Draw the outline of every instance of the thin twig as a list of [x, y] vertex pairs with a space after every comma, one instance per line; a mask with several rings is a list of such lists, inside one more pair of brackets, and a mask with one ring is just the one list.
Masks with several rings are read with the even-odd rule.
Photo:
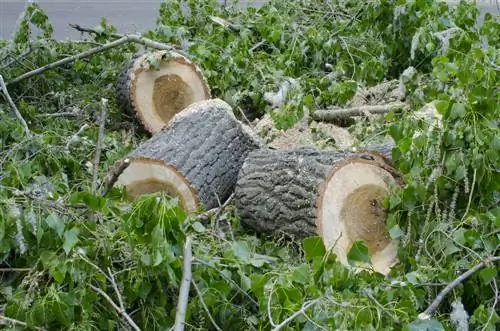
[[93, 55], [122, 45], [129, 42], [140, 44], [144, 46], [162, 50], [175, 50], [172, 46], [161, 43], [136, 35], [124, 35], [123, 37], [98, 47], [92, 48], [84, 52], [73, 55], [28, 72], [15, 78], [11, 81], [7, 83], [7, 85], [14, 84], [26, 79], [44, 72], [80, 59], [92, 56]]
[[90, 285], [91, 288], [106, 299], [112, 306], [127, 322], [133, 329], [137, 331], [141, 331], [141, 330], [137, 325], [127, 313], [127, 312], [121, 309], [104, 291], [97, 287], [92, 285]]
[[236, 283], [235, 281], [228, 277], [218, 269], [214, 266], [202, 260], [200, 260], [196, 258], [192, 260], [196, 263], [198, 263], [215, 270], [219, 273], [221, 277], [225, 279], [228, 283], [229, 282], [245, 296], [257, 307], [259, 306], [258, 302], [253, 298]]
[[118, 179], [119, 177], [123, 172], [130, 164], [130, 159], [126, 158], [118, 163], [118, 164], [112, 171], [108, 180], [104, 191], [101, 196], [106, 196], [112, 188]]
[[100, 123], [97, 142], [96, 145], [96, 149], [95, 156], [93, 162], [93, 170], [92, 191], [95, 195], [97, 190], [98, 172], [99, 166], [102, 148], [102, 142], [104, 138], [104, 133], [105, 127], [108, 111], [108, 100], [102, 97], [101, 101], [102, 105], [102, 109], [100, 119]]
[[[101, 32], [98, 32], [97, 30], [80, 26], [81, 25], [69, 23], [68, 25], [72, 28], [80, 32], [85, 33], [100, 35], [104, 33]], [[110, 37], [117, 38], [121, 38], [125, 35], [120, 34], [112, 33], [114, 34], [109, 34]]]
[[372, 294], [371, 289], [366, 289], [366, 287], [363, 291], [364, 294], [378, 307], [386, 314], [393, 319], [395, 323], [399, 325], [400, 323], [398, 317], [393, 314], [386, 309]]
[[13, 101], [8, 91], [7, 87], [5, 83], [2, 75], [0, 73], [0, 83], [1, 89], [7, 100], [14, 112], [16, 116], [21, 123], [23, 127], [25, 132], [28, 136], [31, 135], [30, 131], [26, 122], [19, 111], [17, 107]]
[[62, 112], [50, 113], [38, 114], [37, 117], [51, 118], [62, 117], [77, 117], [82, 113], [75, 108], [75, 110], [70, 112]]
[[420, 320], [425, 320], [430, 318], [446, 295], [458, 286], [468, 278], [480, 270], [484, 268], [490, 263], [492, 263], [500, 261], [500, 256], [494, 256], [486, 259], [481, 262], [458, 277], [452, 282], [445, 287], [437, 296], [427, 309], [418, 316]]
[[214, 215], [216, 222], [224, 210], [230, 203], [234, 197], [234, 193], [232, 194], [231, 194], [229, 198], [221, 205], [219, 207], [213, 208], [205, 212], [198, 215], [197, 219], [202, 221], [206, 221], [211, 217], [209, 216]]
[[492, 281], [492, 286], [495, 293], [495, 297], [494, 302], [492, 306], [491, 312], [486, 323], [485, 322], [484, 326], [481, 331], [485, 331], [490, 323], [496, 311], [496, 307], [498, 303], [499, 295], [497, 283], [495, 278], [493, 278]]
[[394, 102], [389, 104], [381, 105], [368, 105], [356, 107], [342, 108], [319, 110], [317, 110], [312, 113], [312, 118], [315, 120], [328, 122], [333, 121], [340, 119], [347, 118], [355, 116], [362, 116], [367, 112], [373, 114], [383, 114], [387, 113], [391, 111], [397, 111], [405, 107], [405, 103], [399, 102]]
[[27, 272], [32, 270], [32, 268], [0, 268], [0, 272]]
[[192, 277], [192, 260], [191, 237], [187, 236], [184, 248], [183, 265], [183, 272], [182, 281], [180, 286], [179, 295], [174, 326], [174, 331], [184, 331], [185, 319], [186, 312], [189, 296], [189, 291], [191, 283]]
[[192, 284], [199, 298], [200, 302], [202, 306], [209, 318], [212, 324], [217, 331], [222, 331], [222, 330], [217, 324], [213, 318], [208, 308], [205, 303], [202, 295], [201, 292], [198, 287], [194, 281], [192, 281]]
[[[18, 325], [26, 327], [28, 327], [28, 324], [25, 322], [20, 321], [15, 319], [4, 316], [0, 314], [0, 320], [14, 325]], [[44, 331], [45, 329], [39, 327], [29, 326], [37, 330]]]
[[271, 308], [271, 303], [272, 299], [273, 289], [277, 281], [276, 279], [272, 284], [270, 289], [268, 298], [267, 303], [267, 312], [270, 325], [274, 328], [277, 326], [274, 322], [272, 317]]
[[112, 279], [98, 266], [88, 259], [82, 254], [77, 255], [84, 261], [98, 271], [111, 283], [112, 283]]
[[73, 135], [71, 137], [68, 141], [65, 147], [66, 149], [67, 150], [68, 150], [72, 142], [73, 143], [89, 126], [90, 125], [86, 124], [87, 123], [83, 124], [77, 132]]
[[300, 310], [291, 315], [278, 325], [277, 325], [271, 330], [276, 331], [278, 331], [285, 327], [288, 324], [294, 319], [301, 315], [305, 315], [306, 310], [317, 303], [322, 299], [320, 298], [317, 299], [308, 301], [303, 304]]
[[108, 272], [111, 282], [112, 285], [117, 296], [120, 307], [122, 311], [125, 311], [125, 306], [124, 306], [121, 294], [119, 290], [113, 274], [110, 268], [108, 266]]

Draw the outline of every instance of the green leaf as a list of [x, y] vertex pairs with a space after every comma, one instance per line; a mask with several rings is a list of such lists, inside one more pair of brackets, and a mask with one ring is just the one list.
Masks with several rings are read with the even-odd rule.
[[355, 241], [347, 255], [348, 260], [355, 261], [370, 263], [371, 261], [370, 257], [368, 253], [368, 248], [364, 242], [362, 241]]
[[435, 103], [436, 110], [442, 115], [445, 116], [448, 110], [449, 106], [449, 102], [445, 100], [441, 100]]
[[293, 271], [292, 277], [292, 281], [293, 281], [300, 284], [307, 284], [310, 282], [311, 278], [311, 274], [309, 265], [305, 264], [303, 264], [299, 266]]
[[55, 230], [57, 234], [61, 237], [63, 234], [65, 225], [63, 221], [61, 220], [57, 214], [53, 213], [52, 213], [46, 218], [46, 222], [49, 227]]
[[263, 267], [266, 261], [265, 261], [262, 259], [257, 258], [253, 258], [249, 260], [250, 264], [254, 266], [255, 267], [259, 268]]
[[232, 245], [232, 250], [234, 254], [237, 259], [242, 261], [247, 262], [251, 255], [251, 252], [247, 242], [245, 241], [235, 241]]
[[479, 274], [484, 284], [488, 284], [496, 277], [497, 273], [497, 269], [492, 267], [488, 267], [480, 271]]
[[70, 230], [65, 232], [64, 235], [64, 241], [63, 248], [67, 255], [68, 254], [69, 254], [71, 250], [76, 244], [79, 240], [78, 238], [79, 230], [78, 228], [74, 227]]
[[192, 228], [198, 233], [203, 233], [207, 230], [206, 229], [201, 223], [197, 221], [192, 224]]
[[305, 255], [306, 261], [310, 261], [314, 259], [312, 258], [318, 257], [322, 257], [325, 255], [326, 251], [322, 238], [318, 236], [313, 236], [311, 237], [305, 238], [303, 241], [303, 247]]
[[396, 239], [402, 237], [404, 233], [403, 232], [399, 226], [400, 225], [395, 225], [389, 230], [389, 234], [392, 239]]
[[466, 114], [466, 112], [465, 105], [461, 103], [454, 103], [451, 109], [450, 118], [450, 119], [463, 118]]
[[408, 330], [411, 331], [443, 331], [445, 330], [441, 323], [438, 321], [433, 319], [429, 319], [427, 320], [418, 320], [413, 322], [408, 325]]
[[410, 272], [405, 275], [405, 277], [409, 283], [413, 284], [411, 285], [415, 285], [419, 284], [419, 282], [420, 274], [417, 272]]
[[155, 255], [155, 259], [152, 265], [152, 266], [156, 266], [160, 265], [163, 261], [163, 257], [160, 251], [158, 250]]

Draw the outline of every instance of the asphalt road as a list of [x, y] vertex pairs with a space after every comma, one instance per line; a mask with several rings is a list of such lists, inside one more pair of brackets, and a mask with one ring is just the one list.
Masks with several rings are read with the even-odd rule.
[[[102, 17], [106, 17], [109, 23], [117, 27], [119, 33], [132, 33], [141, 32], [155, 27], [156, 20], [161, 2], [161, 0], [138, 0], [134, 1], [120, 0], [108, 0], [104, 1], [94, 0], [53, 1], [47, 0], [38, 0], [37, 2], [44, 10], [47, 14], [54, 28], [54, 37], [57, 39], [80, 39], [80, 33], [69, 27], [68, 23], [78, 24], [85, 27], [93, 27], [99, 24]], [[0, 39], [10, 39], [11, 36], [16, 26], [16, 22], [25, 5], [26, 1], [20, 0], [0, 0]], [[265, 0], [254, 0], [252, 1], [240, 1], [243, 3], [253, 4], [257, 6], [265, 2]]]
[[[54, 1], [46, 0], [37, 1], [45, 11], [54, 27], [54, 38], [59, 39], [80, 39], [80, 33], [68, 27], [68, 23], [72, 23], [87, 27], [93, 27], [99, 24], [102, 17], [106, 17], [109, 23], [117, 27], [119, 33], [130, 33], [141, 32], [148, 29], [154, 28], [161, 0], [109, 0], [105, 1], [93, 0]], [[10, 39], [16, 26], [16, 22], [24, 7], [26, 0], [0, 0], [0, 39]], [[477, 3], [482, 13], [489, 12], [500, 15], [499, 0], [484, 0]], [[264, 0], [240, 1], [258, 6], [267, 1]], [[456, 3], [458, 0], [450, 0], [449, 3]]]

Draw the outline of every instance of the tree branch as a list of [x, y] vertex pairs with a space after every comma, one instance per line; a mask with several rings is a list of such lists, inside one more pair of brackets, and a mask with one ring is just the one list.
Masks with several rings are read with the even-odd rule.
[[366, 112], [374, 114], [383, 114], [387, 113], [391, 111], [397, 111], [406, 106], [405, 103], [399, 102], [388, 103], [390, 104], [380, 105], [369, 105], [356, 107], [344, 108], [327, 109], [323, 110], [317, 110], [312, 113], [312, 119], [320, 121], [331, 122], [340, 119], [347, 118], [355, 116], [360, 116], [366, 113]]
[[194, 281], [192, 281], [192, 284], [199, 298], [200, 302], [202, 306], [209, 318], [214, 328], [218, 331], [222, 331], [222, 329], [218, 326], [205, 303], [201, 292], [198, 287]]
[[[83, 27], [77, 24], [75, 24], [69, 23], [68, 25], [72, 28], [78, 31], [84, 33], [86, 33], [98, 35], [104, 34], [99, 32], [94, 29], [88, 28]], [[114, 38], [122, 38], [123, 36], [124, 35], [112, 33], [114, 34], [110, 34], [108, 35]]]
[[468, 278], [480, 270], [484, 268], [490, 263], [492, 263], [500, 261], [500, 256], [494, 256], [486, 259], [481, 262], [455, 279], [455, 280], [446, 286], [437, 296], [427, 309], [418, 316], [419, 319], [424, 320], [429, 319], [434, 313], [441, 302], [446, 296], [450, 292], [463, 282]]
[[0, 85], [1, 89], [7, 100], [14, 112], [16, 116], [21, 123], [24, 129], [25, 133], [29, 136], [31, 135], [30, 131], [26, 122], [19, 111], [17, 107], [13, 101], [8, 91], [2, 75], [0, 73]]
[[[15, 319], [4, 316], [0, 314], [0, 321], [4, 321], [11, 324], [16, 325], [25, 326], [23, 327], [28, 327], [28, 324], [25, 322], [20, 321]], [[45, 329], [38, 327], [32, 327], [35, 329], [40, 331], [44, 331]]]
[[285, 327], [288, 324], [294, 319], [301, 315], [305, 315], [306, 310], [317, 303], [322, 299], [320, 298], [317, 299], [305, 302], [302, 306], [300, 310], [296, 312], [287, 318], [282, 322], [274, 327], [272, 330], [274, 331], [278, 331]]
[[174, 326], [174, 331], [183, 331], [184, 329], [186, 310], [188, 302], [190, 285], [191, 285], [192, 275], [191, 265], [192, 261], [191, 238], [189, 235], [186, 239], [183, 257], [184, 261], [182, 281], [180, 286], [179, 295]]
[[401, 323], [400, 322], [397, 316], [394, 315], [385, 308], [373, 295], [371, 289], [366, 289], [366, 287], [363, 291], [364, 294], [373, 302], [374, 302], [377, 307], [378, 307], [385, 313], [394, 320], [395, 323], [399, 325]]
[[93, 170], [92, 191], [95, 195], [97, 190], [98, 172], [99, 166], [102, 148], [102, 142], [104, 138], [104, 131], [107, 117], [108, 109], [108, 100], [102, 97], [101, 101], [102, 105], [102, 109], [100, 119], [100, 123], [98, 137], [96, 145], [96, 150], [93, 162]]
[[141, 331], [141, 330], [135, 323], [132, 319], [126, 312], [126, 311], [121, 309], [103, 290], [95, 286], [91, 285], [90, 286], [91, 288], [106, 299], [112, 306], [128, 323], [133, 329], [137, 331]]
[[126, 43], [131, 42], [142, 45], [144, 46], [162, 50], [168, 50], [172, 51], [175, 50], [172, 46], [161, 43], [136, 35], [124, 35], [123, 37], [98, 47], [92, 48], [84, 52], [73, 55], [31, 71], [15, 78], [6, 84], [9, 85], [17, 83], [23, 80], [55, 68], [80, 59], [92, 56], [93, 55], [122, 45]]
[[123, 172], [130, 164], [130, 160], [127, 158], [121, 161], [120, 161], [116, 168], [112, 170], [112, 171], [108, 180], [107, 181], [106, 187], [103, 193], [102, 192], [102, 196], [106, 196], [112, 188], [118, 179], [119, 177]]

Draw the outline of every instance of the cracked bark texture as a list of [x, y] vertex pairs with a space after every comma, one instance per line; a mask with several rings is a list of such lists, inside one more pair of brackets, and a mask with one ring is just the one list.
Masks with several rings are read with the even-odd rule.
[[183, 176], [193, 189], [199, 201], [207, 209], [216, 207], [227, 199], [234, 190], [238, 173], [245, 158], [250, 151], [262, 146], [235, 117], [230, 106], [225, 102], [219, 99], [213, 99], [194, 103], [178, 114], [161, 130], [127, 156], [132, 164], [135, 160], [161, 162], [166, 166], [174, 167]]
[[306, 147], [288, 150], [277, 150], [263, 149], [250, 152], [240, 171], [235, 191], [235, 201], [237, 213], [245, 227], [261, 232], [271, 233], [276, 232], [282, 232], [296, 236], [300, 238], [317, 234], [316, 219], [317, 199], [321, 184], [325, 181], [327, 174], [334, 164], [356, 155], [352, 151], [319, 151], [312, 148]]
[[[397, 178], [397, 170], [392, 167], [388, 158], [388, 150], [386, 145], [356, 152], [352, 151], [322, 151], [308, 147], [286, 150], [261, 149], [250, 152], [240, 170], [235, 191], [235, 199], [236, 211], [241, 220], [242, 225], [259, 233], [273, 233], [282, 232], [300, 238], [318, 234], [318, 211], [325, 206], [321, 204], [323, 195], [323, 189], [329, 179], [331, 173], [348, 162], [367, 163], [384, 169]], [[322, 204], [329, 203], [323, 200]]]

